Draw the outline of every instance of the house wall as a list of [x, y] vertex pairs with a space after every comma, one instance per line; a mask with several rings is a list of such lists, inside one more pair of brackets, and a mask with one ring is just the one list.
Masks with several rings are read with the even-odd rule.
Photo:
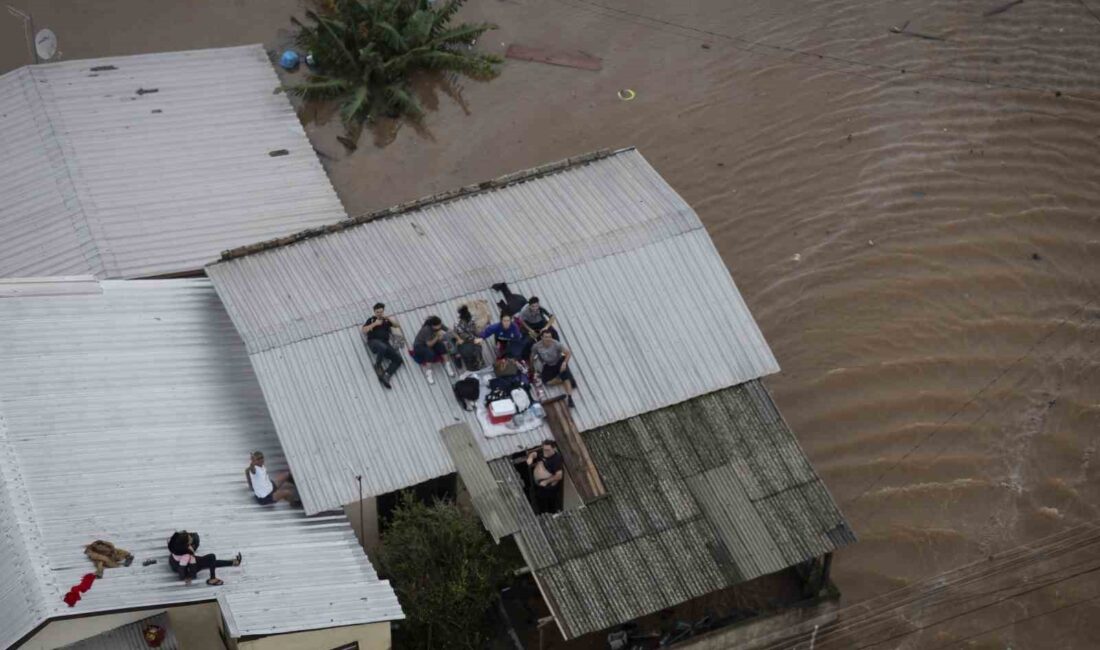
[[345, 505], [344, 510], [360, 544], [372, 559], [380, 543], [378, 510], [376, 497], [369, 497], [362, 501], [363, 524], [361, 529], [360, 510], [358, 501]]
[[86, 617], [55, 621], [48, 624], [22, 646], [20, 650], [52, 650], [155, 615], [164, 612], [164, 608]]
[[178, 642], [181, 650], [222, 650], [226, 647], [219, 633], [222, 618], [218, 604], [213, 602], [169, 608], [168, 613], [169, 623]]
[[334, 650], [358, 641], [358, 650], [390, 650], [391, 646], [390, 623], [384, 622], [365, 625], [352, 626], [270, 636], [248, 641], [237, 641], [237, 650]]

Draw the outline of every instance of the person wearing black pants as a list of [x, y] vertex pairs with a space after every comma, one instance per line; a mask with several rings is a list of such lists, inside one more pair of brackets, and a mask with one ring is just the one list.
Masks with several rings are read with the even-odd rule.
[[532, 469], [532, 475], [535, 482], [535, 505], [537, 514], [550, 514], [560, 512], [562, 508], [563, 487], [562, 483], [564, 463], [561, 455], [557, 450], [557, 445], [554, 440], [548, 439], [543, 441], [541, 449], [530, 452], [527, 458], [527, 463]]
[[240, 565], [243, 558], [239, 552], [233, 560], [218, 560], [215, 554], [196, 555], [196, 550], [199, 545], [199, 537], [197, 533], [190, 533], [186, 531], [178, 531], [169, 539], [168, 546], [170, 553], [169, 564], [171, 568], [188, 585], [204, 569], [209, 570], [210, 576], [206, 582], [210, 586], [223, 585], [223, 581], [216, 577], [216, 568]]

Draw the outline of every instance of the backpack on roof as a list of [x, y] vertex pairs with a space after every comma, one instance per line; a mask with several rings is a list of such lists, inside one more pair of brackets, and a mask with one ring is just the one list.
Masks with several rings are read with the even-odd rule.
[[467, 401], [475, 401], [479, 398], [480, 387], [479, 380], [475, 377], [467, 377], [456, 382], [453, 386], [453, 391], [456, 399], [464, 409], [467, 409]]

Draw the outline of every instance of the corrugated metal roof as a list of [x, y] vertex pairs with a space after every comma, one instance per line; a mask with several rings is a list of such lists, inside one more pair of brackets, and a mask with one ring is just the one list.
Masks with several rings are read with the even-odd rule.
[[514, 508], [521, 551], [553, 606], [557, 620], [568, 638], [617, 625], [704, 594], [792, 566], [855, 541], [854, 535], [760, 382], [755, 380], [585, 432], [583, 436], [609, 495], [582, 508], [553, 515], [534, 515], [526, 499], [518, 475], [507, 458], [490, 462], [491, 472], [507, 492], [493, 508]]
[[[413, 371], [402, 369], [392, 392], [379, 387], [358, 331], [376, 301], [385, 302], [411, 336], [429, 313], [451, 320], [459, 304], [478, 299], [496, 302], [491, 284], [507, 280], [518, 293], [537, 296], [557, 315], [564, 339], [576, 356], [572, 368], [582, 386], [574, 419], [583, 431], [778, 371], [778, 365], [696, 214], [635, 150], [627, 150], [547, 173], [536, 171], [494, 189], [472, 192], [454, 200], [418, 202], [416, 209], [273, 247], [211, 265], [207, 270], [247, 345], [281, 439], [300, 482], [307, 511], [326, 510], [358, 498], [354, 475], [363, 474], [368, 494], [384, 493], [455, 471], [439, 437], [439, 428], [463, 420], [473, 427], [486, 458], [500, 457], [536, 444], [548, 429], [486, 440], [472, 417], [457, 406], [445, 381], [430, 387]], [[651, 322], [654, 308], [679, 315], [674, 326], [655, 329]]]
[[[402, 618], [389, 582], [379, 580], [343, 514], [309, 517], [285, 504], [266, 508], [256, 505], [243, 477], [251, 449], [263, 449], [272, 468], [287, 467], [244, 348], [207, 279], [101, 282], [102, 294], [0, 298], [0, 515], [5, 551], [0, 557], [0, 647], [6, 647], [39, 623], [56, 616], [185, 603], [225, 596], [240, 634], [259, 634], [331, 619], [334, 626]], [[202, 534], [202, 550], [226, 556], [243, 551], [243, 567], [223, 569], [226, 587], [184, 586], [166, 567], [166, 537], [182, 527]], [[82, 547], [99, 537], [131, 551], [137, 558], [132, 567], [110, 569], [72, 610], [60, 597], [93, 568]], [[351, 607], [334, 607], [324, 592], [353, 588], [368, 599]], [[295, 618], [270, 602], [276, 597], [294, 605]], [[155, 566], [141, 566], [145, 559], [157, 559]]]
[[287, 98], [272, 92], [280, 84], [261, 45], [95, 59], [29, 66], [0, 76], [0, 278], [88, 273], [105, 278], [130, 278], [198, 270], [225, 249], [345, 218], [345, 213]]
[[518, 531], [518, 524], [515, 519], [514, 509], [503, 494], [503, 486], [499, 484], [486, 465], [483, 455], [469, 426], [465, 424], [447, 426], [441, 430], [442, 438], [482, 522], [496, 541]]
[[146, 650], [150, 647], [144, 638], [144, 629], [150, 625], [156, 625], [165, 630], [165, 637], [158, 650], [179, 650], [180, 646], [166, 614], [162, 613], [115, 629], [87, 639], [66, 646], [61, 650]]

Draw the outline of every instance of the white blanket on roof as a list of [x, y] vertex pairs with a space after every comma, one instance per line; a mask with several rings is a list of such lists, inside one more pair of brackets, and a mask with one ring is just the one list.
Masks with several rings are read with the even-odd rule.
[[478, 377], [479, 383], [479, 395], [476, 405], [476, 416], [484, 434], [487, 438], [496, 437], [529, 431], [537, 428], [542, 425], [543, 419], [534, 415], [530, 409], [524, 413], [525, 421], [517, 428], [512, 421], [496, 424], [490, 421], [488, 409], [484, 402], [485, 397], [489, 391], [489, 382], [493, 375], [491, 367], [476, 372], [463, 374], [463, 378], [470, 376]]

